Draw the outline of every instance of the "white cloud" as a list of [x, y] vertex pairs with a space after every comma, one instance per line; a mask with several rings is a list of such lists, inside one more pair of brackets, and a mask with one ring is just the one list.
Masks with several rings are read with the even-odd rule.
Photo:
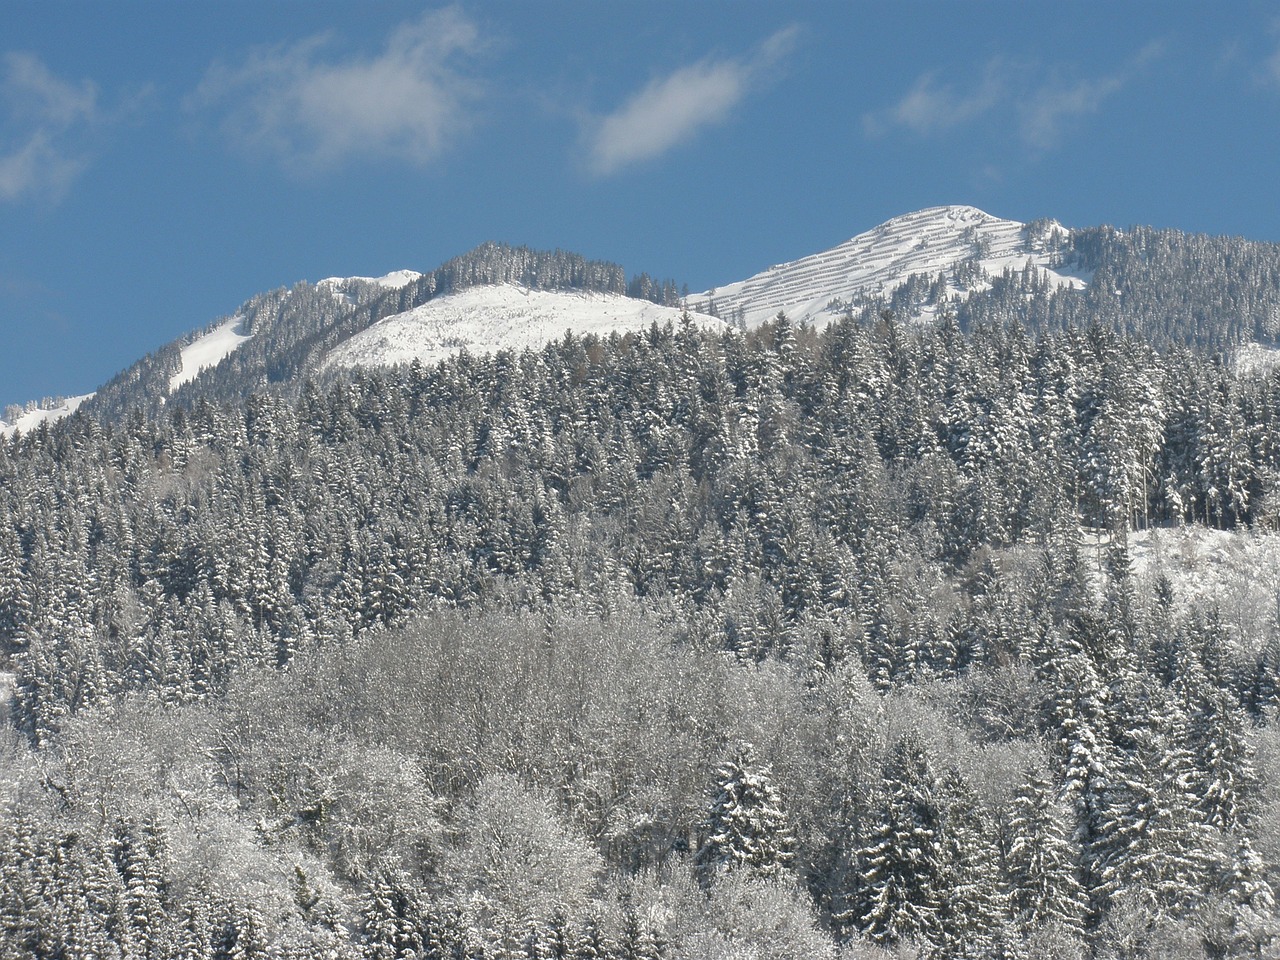
[[997, 105], [1006, 94], [1005, 66], [1002, 61], [993, 61], [987, 65], [981, 83], [968, 93], [957, 93], [953, 85], [937, 86], [935, 72], [923, 74], [908, 93], [894, 106], [882, 112], [869, 114], [864, 117], [864, 124], [869, 133], [879, 135], [896, 126], [906, 128], [919, 135], [930, 135], [944, 131], [985, 113]]
[[1117, 71], [1100, 77], [1064, 81], [1032, 65], [996, 58], [986, 64], [979, 79], [966, 91], [960, 91], [952, 84], [938, 84], [936, 72], [923, 74], [912, 87], [893, 107], [863, 115], [864, 128], [870, 136], [883, 136], [897, 127], [925, 137], [941, 134], [964, 123], [1004, 111], [1017, 119], [1018, 135], [1026, 146], [1044, 151], [1057, 145], [1070, 121], [1099, 110], [1106, 99], [1128, 84], [1140, 69], [1163, 53], [1163, 44], [1157, 41], [1147, 45]]
[[16, 150], [0, 155], [0, 199], [11, 201], [42, 193], [49, 199], [56, 201], [64, 196], [71, 183], [83, 170], [87, 164], [83, 159], [67, 156], [52, 144], [44, 131], [38, 130]]
[[320, 35], [293, 45], [256, 51], [240, 67], [212, 66], [190, 104], [223, 109], [222, 128], [238, 145], [274, 156], [293, 169], [311, 170], [328, 168], [356, 158], [393, 157], [421, 165], [436, 159], [470, 123], [468, 110], [480, 91], [455, 65], [481, 48], [479, 30], [459, 10], [449, 8], [401, 25], [389, 37], [384, 50], [376, 56], [341, 60], [325, 59], [330, 38]]
[[708, 127], [724, 122], [759, 82], [762, 72], [785, 58], [794, 47], [799, 29], [793, 25], [770, 36], [747, 58], [718, 60], [709, 58], [652, 81], [611, 114], [594, 120], [589, 128], [588, 165], [592, 172], [604, 177], [627, 166], [662, 155]]
[[1050, 149], [1058, 143], [1066, 123], [1075, 118], [1097, 112], [1105, 99], [1123, 87], [1125, 80], [1118, 75], [1089, 80], [1083, 80], [1067, 86], [1046, 86], [1019, 100], [1020, 130], [1024, 143], [1039, 149]]
[[38, 196], [53, 201], [60, 199], [87, 163], [78, 144], [80, 132], [98, 120], [97, 90], [89, 80], [76, 86], [53, 75], [39, 58], [30, 53], [10, 52], [0, 56], [0, 200], [9, 202]]
[[1020, 129], [1023, 140], [1030, 146], [1040, 149], [1049, 149], [1057, 145], [1069, 121], [1098, 111], [1106, 99], [1123, 88], [1141, 69], [1164, 53], [1165, 44], [1158, 40], [1147, 44], [1117, 72], [1103, 77], [1079, 80], [1072, 83], [1049, 82], [1034, 90], [1027, 97], [1019, 99]]

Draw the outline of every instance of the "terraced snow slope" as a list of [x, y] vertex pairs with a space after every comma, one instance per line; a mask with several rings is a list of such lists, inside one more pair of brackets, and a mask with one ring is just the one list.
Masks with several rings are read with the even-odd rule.
[[170, 392], [194, 379], [202, 370], [216, 365], [253, 335], [243, 332], [244, 318], [236, 315], [181, 350], [181, 369], [170, 378], [169, 388]]
[[37, 428], [43, 421], [52, 424], [73, 413], [85, 402], [93, 397], [93, 393], [64, 399], [60, 403], [28, 410], [11, 422], [0, 421], [0, 437], [11, 438], [17, 430], [26, 433]]
[[[573, 291], [533, 290], [510, 284], [470, 287], [428, 302], [412, 310], [386, 318], [338, 345], [325, 361], [325, 368], [375, 367], [420, 361], [431, 364], [464, 350], [474, 354], [538, 347], [562, 337], [568, 329], [579, 335], [646, 330], [651, 324], [679, 323], [683, 311], [619, 295]], [[722, 327], [721, 322], [709, 317], [696, 317], [702, 326]]]
[[[1089, 278], [1052, 266], [1052, 236], [1067, 236], [1067, 230], [1055, 223], [1034, 232], [1023, 223], [997, 218], [971, 206], [934, 207], [892, 219], [828, 251], [778, 265], [748, 279], [690, 297], [689, 308], [710, 313], [712, 303], [719, 317], [736, 320], [740, 317], [752, 328], [784, 311], [795, 321], [805, 320], [819, 327], [840, 316], [847, 302], [866, 295], [887, 294], [907, 281], [912, 274], [947, 275], [947, 296], [961, 296], [990, 286], [990, 277], [1010, 268], [1022, 270], [1029, 260], [1047, 274], [1051, 284], [1083, 288]], [[956, 269], [966, 261], [974, 261], [980, 270], [975, 272]]]

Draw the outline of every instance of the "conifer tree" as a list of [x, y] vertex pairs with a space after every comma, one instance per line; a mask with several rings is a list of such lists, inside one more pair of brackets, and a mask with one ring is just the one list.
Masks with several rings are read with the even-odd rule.
[[740, 867], [757, 877], [772, 878], [782, 876], [794, 860], [794, 840], [781, 799], [773, 785], [770, 768], [755, 762], [749, 745], [745, 745], [718, 767], [713, 797], [702, 827], [703, 840], [695, 859], [704, 882], [711, 883], [717, 876]]
[[1053, 785], [1045, 770], [1037, 764], [1029, 767], [1015, 796], [1007, 830], [1008, 835], [1007, 872], [1013, 917], [1023, 929], [1030, 931], [1042, 926], [1055, 924], [1064, 931], [1082, 935], [1088, 910], [1088, 901], [1079, 876], [1079, 850], [1071, 841], [1071, 809], [1062, 801], [1055, 798]]
[[913, 734], [900, 740], [886, 764], [883, 776], [884, 798], [858, 857], [863, 902], [860, 925], [875, 942], [892, 945], [902, 941], [937, 943], [941, 941], [941, 911], [945, 896], [946, 855], [942, 839], [943, 819], [936, 780], [923, 742]]

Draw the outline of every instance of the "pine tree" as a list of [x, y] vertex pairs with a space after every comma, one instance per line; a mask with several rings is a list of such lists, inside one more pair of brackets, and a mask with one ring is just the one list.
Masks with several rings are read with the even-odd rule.
[[1226, 893], [1225, 902], [1226, 914], [1222, 927], [1209, 939], [1222, 955], [1260, 958], [1273, 955], [1276, 945], [1280, 943], [1280, 923], [1275, 892], [1267, 876], [1268, 870], [1246, 835], [1240, 834], [1229, 867], [1224, 871], [1222, 882]]
[[420, 911], [411, 894], [409, 878], [400, 870], [387, 870], [380, 873], [370, 889], [361, 924], [365, 957], [369, 960], [407, 960], [421, 955], [425, 948], [422, 936]]
[[[1103, 852], [1100, 846], [1114, 774], [1115, 752], [1107, 728], [1106, 707], [1108, 696], [1088, 656], [1078, 651], [1064, 655], [1054, 669], [1053, 731], [1056, 739], [1054, 756], [1060, 770], [1059, 798], [1071, 812], [1071, 839], [1080, 852], [1083, 884], [1093, 912], [1101, 906], [1095, 891], [1102, 882], [1099, 873]], [[1097, 916], [1091, 911], [1091, 921]]]
[[754, 876], [773, 878], [783, 875], [794, 859], [794, 841], [781, 800], [772, 782], [770, 768], [754, 763], [749, 745], [745, 745], [719, 767], [712, 801], [702, 827], [703, 841], [695, 859], [704, 882], [711, 882], [723, 872], [743, 867]]
[[1195, 795], [1195, 765], [1188, 746], [1187, 719], [1175, 701], [1162, 703], [1153, 695], [1146, 697], [1152, 714], [1127, 733], [1133, 742], [1114, 769], [1114, 778], [1108, 790], [1108, 803], [1094, 847], [1098, 861], [1099, 899], [1106, 903], [1123, 895], [1132, 903], [1140, 903], [1155, 916], [1180, 914], [1203, 898], [1216, 867], [1215, 838]]
[[1009, 839], [1006, 865], [1013, 917], [1023, 929], [1030, 931], [1051, 924], [1078, 935], [1082, 935], [1089, 906], [1079, 875], [1079, 850], [1071, 841], [1072, 810], [1063, 801], [1056, 799], [1050, 777], [1038, 764], [1027, 769], [1024, 780], [1015, 795], [1007, 829]]
[[942, 938], [940, 913], [945, 897], [946, 854], [942, 840], [943, 814], [939, 804], [938, 787], [923, 742], [913, 734], [900, 740], [884, 768], [884, 799], [858, 857], [862, 898], [860, 925], [876, 943], [893, 944], [903, 941], [940, 942]]

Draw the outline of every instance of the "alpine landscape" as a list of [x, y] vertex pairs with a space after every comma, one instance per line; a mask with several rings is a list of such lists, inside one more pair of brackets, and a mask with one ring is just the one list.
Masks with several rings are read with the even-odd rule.
[[[132, 182], [110, 156], [160, 124], [172, 60], [158, 58], [154, 87], [61, 80], [48, 12], [11, 0], [26, 50], [0, 54], [0, 207], [28, 232], [0, 258], [0, 310], [8, 313], [0, 442], [0, 957], [4, 960], [908, 960], [1159, 960], [1280, 956], [1280, 244], [1272, 206], [1254, 236], [1230, 229], [1080, 223], [1077, 193], [1043, 185], [1070, 123], [1088, 124], [1135, 89], [1155, 104], [1186, 24], [1103, 77], [1044, 92], [1073, 74], [998, 55], [871, 90], [848, 142], [883, 151], [939, 128], [960, 145], [928, 185], [987, 198], [842, 223], [838, 233], [782, 224], [768, 244], [684, 211], [600, 224], [566, 193], [552, 221], [579, 250], [464, 238], [540, 200], [452, 208], [468, 174], [446, 158], [497, 121], [499, 67], [556, 32], [542, 25], [484, 40], [492, 19], [533, 17], [532, 7], [382, 9], [362, 27], [328, 4], [234, 17], [204, 9], [198, 83], [178, 102], [193, 145], [202, 135], [245, 147], [213, 165], [237, 170], [218, 203], [165, 208], [161, 222], [238, 238], [195, 266], [150, 246], [155, 273], [93, 275], [83, 310], [150, 344], [126, 357], [65, 342], [81, 286], [42, 245], [82, 195]], [[773, 32], [746, 24], [583, 125], [572, 196], [641, 182], [712, 128], [731, 141], [738, 112], [816, 71], [825, 4]], [[275, 264], [249, 217], [216, 214], [242, 192], [264, 211], [292, 195], [333, 198], [364, 163], [425, 181], [434, 198], [403, 229], [449, 251], [424, 263], [406, 241], [370, 268], [395, 217], [294, 224], [294, 244], [327, 270], [245, 298], [237, 242]], [[957, 124], [996, 124], [1004, 110], [1004, 166], [946, 179], [969, 156]], [[636, 5], [690, 47], [728, 10]], [[623, 9], [564, 3], [569, 43], [604, 44]], [[711, 197], [723, 145], [671, 179]], [[93, 391], [26, 402], [25, 349], [39, 377]], [[863, 191], [849, 176], [817, 205], [846, 220], [873, 208], [839, 199]], [[633, 234], [652, 274], [613, 263], [611, 231]], [[733, 274], [674, 237], [682, 231], [732, 252]], [[489, 103], [445, 147], [445, 120], [473, 100]], [[104, 35], [151, 50], [156, 41], [102, 19]], [[1273, 86], [1251, 73], [1251, 96], [1280, 101], [1280, 52]], [[1157, 16], [1129, 12], [1120, 32], [1141, 37]], [[84, 263], [125, 255], [90, 237]], [[914, 168], [895, 181], [890, 195], [919, 196]], [[347, 51], [334, 37], [364, 28], [375, 40]], [[329, 229], [350, 266], [312, 246]], [[1176, 215], [1113, 192], [1114, 206]], [[166, 37], [177, 16], [144, 6]], [[980, 28], [1010, 7], [975, 5]], [[739, 250], [784, 250], [774, 267]], [[565, 52], [558, 70], [584, 70], [581, 52]], [[769, 234], [766, 190], [751, 217]], [[1002, 219], [1003, 197], [1035, 217]], [[277, 44], [246, 49], [251, 25]], [[177, 330], [211, 296], [223, 304]], [[531, 164], [548, 146], [521, 140]]]

